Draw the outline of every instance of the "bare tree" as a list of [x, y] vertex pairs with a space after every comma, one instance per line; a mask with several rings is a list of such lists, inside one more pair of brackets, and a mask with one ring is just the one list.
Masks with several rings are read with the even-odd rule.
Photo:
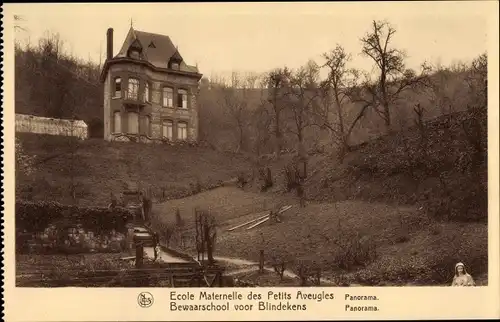
[[214, 252], [217, 233], [217, 226], [216, 221], [214, 216], [207, 211], [198, 209], [196, 209], [195, 212], [196, 243], [198, 255], [198, 260], [203, 261], [205, 252], [207, 253], [208, 264], [214, 264], [214, 259], [213, 254]]
[[377, 81], [375, 82], [377, 86], [371, 88], [371, 95], [373, 106], [378, 115], [383, 119], [387, 131], [391, 131], [391, 108], [402, 92], [411, 88], [415, 90], [419, 85], [426, 84], [428, 78], [429, 66], [423, 64], [421, 73], [418, 76], [415, 71], [406, 68], [404, 61], [406, 57], [404, 52], [391, 46], [392, 40], [397, 31], [387, 22], [377, 21], [373, 21], [371, 30], [361, 40], [362, 46], [362, 54], [372, 59], [379, 74]]
[[264, 77], [264, 81], [266, 84], [269, 92], [269, 96], [268, 98], [272, 108], [274, 121], [274, 125], [275, 149], [276, 155], [279, 159], [283, 144], [283, 132], [281, 126], [281, 116], [283, 109], [287, 106], [283, 103], [282, 99], [284, 95], [283, 89], [287, 86], [289, 79], [291, 75], [291, 71], [285, 66], [284, 68], [279, 68], [274, 70], [270, 72]]
[[247, 99], [248, 89], [248, 85], [246, 81], [241, 79], [238, 73], [234, 72], [233, 71], [230, 86], [224, 83], [220, 84], [222, 96], [220, 99], [220, 103], [224, 106], [225, 111], [229, 116], [233, 123], [236, 125], [238, 141], [238, 145], [237, 152], [245, 149], [244, 142], [248, 118], [248, 103]]
[[253, 150], [259, 157], [272, 137], [270, 135], [271, 129], [271, 118], [268, 110], [266, 107], [266, 101], [261, 101], [261, 105], [256, 108], [253, 112], [251, 117], [252, 121], [252, 129], [254, 133], [254, 144]]
[[293, 72], [290, 78], [290, 83], [287, 89], [287, 97], [286, 102], [289, 107], [288, 111], [292, 120], [293, 126], [289, 131], [297, 137], [298, 143], [298, 155], [300, 160], [303, 164], [303, 177], [307, 177], [307, 163], [304, 142], [304, 130], [313, 124], [313, 109], [320, 95], [320, 91], [318, 87], [319, 71], [318, 65], [314, 61], [309, 61], [306, 65]]
[[439, 64], [434, 67], [435, 71], [430, 87], [431, 91], [430, 102], [433, 106], [438, 108], [440, 113], [444, 115], [453, 113], [454, 108], [453, 99], [455, 98], [448, 93], [448, 87], [453, 76], [452, 70], [443, 66]]
[[280, 281], [283, 281], [284, 274], [286, 270], [287, 264], [286, 260], [282, 257], [275, 257], [274, 259], [273, 257], [272, 266], [273, 268], [275, 273], [277, 274], [280, 279]]
[[253, 72], [248, 72], [244, 77], [244, 81], [245, 87], [252, 90], [255, 89], [259, 82], [259, 80], [261, 77], [262, 76], [257, 73]]
[[485, 53], [473, 60], [470, 68], [467, 73], [466, 80], [472, 101], [467, 107], [470, 117], [462, 121], [462, 128], [469, 144], [474, 151], [471, 165], [475, 167], [481, 165], [485, 160], [487, 153], [487, 93], [488, 89], [487, 78], [487, 54]]
[[[347, 68], [347, 65], [351, 59], [351, 55], [347, 53], [341, 45], [337, 45], [334, 49], [322, 55], [325, 60], [323, 67], [327, 67], [328, 73], [327, 79], [321, 83], [321, 87], [323, 90], [323, 103], [319, 112], [321, 121], [320, 126], [328, 128], [332, 133], [337, 142], [340, 147], [340, 157], [343, 158], [343, 156], [349, 149], [349, 137], [354, 126], [348, 126], [345, 113], [345, 103], [355, 100], [351, 97], [354, 89], [357, 85], [359, 74], [356, 70]], [[334, 112], [336, 119], [330, 120], [331, 105], [335, 106]], [[359, 118], [355, 118], [354, 122], [359, 121]]]
[[467, 73], [466, 80], [474, 104], [478, 106], [485, 107], [487, 106], [487, 99], [488, 77], [487, 72], [488, 74], [487, 61], [488, 63], [487, 53], [483, 53], [472, 61], [472, 63]]

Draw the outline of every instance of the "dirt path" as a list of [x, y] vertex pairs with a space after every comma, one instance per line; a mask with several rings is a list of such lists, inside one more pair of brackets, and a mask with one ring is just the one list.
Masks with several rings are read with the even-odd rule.
[[[233, 265], [246, 266], [253, 266], [251, 267], [247, 267], [239, 269], [235, 269], [231, 270], [226, 275], [231, 276], [248, 273], [255, 271], [259, 269], [257, 262], [247, 260], [239, 258], [221, 257], [214, 257], [214, 260], [228, 263]], [[299, 276], [286, 269], [283, 275], [287, 277], [295, 279], [299, 279]], [[331, 285], [335, 285], [335, 283], [329, 279], [321, 278], [320, 281], [323, 284]], [[274, 272], [274, 268], [267, 266], [263, 267], [267, 271]]]
[[[157, 259], [161, 262], [170, 263], [186, 263], [189, 261], [174, 256], [165, 252], [161, 250], [160, 249], [160, 253]], [[154, 259], [154, 248], [152, 247], [144, 247], [144, 253], [145, 257], [152, 259]]]

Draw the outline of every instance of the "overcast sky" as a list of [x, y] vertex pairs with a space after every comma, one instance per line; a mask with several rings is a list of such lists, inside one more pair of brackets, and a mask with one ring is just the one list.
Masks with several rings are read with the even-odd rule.
[[22, 17], [20, 24], [27, 31], [16, 31], [18, 41], [36, 43], [45, 31], [58, 32], [66, 44], [66, 49], [81, 58], [99, 62], [100, 50], [104, 61], [106, 46], [105, 40], [107, 28], [114, 27], [114, 55], [119, 50], [129, 28], [132, 18], [134, 29], [169, 35], [187, 63], [193, 65], [197, 63], [202, 73], [209, 76], [213, 73], [225, 74], [233, 70], [262, 72], [285, 65], [295, 68], [311, 59], [321, 62], [321, 54], [339, 43], [349, 52], [353, 54], [353, 67], [371, 70], [371, 61], [359, 55], [361, 47], [359, 39], [367, 32], [373, 19], [389, 20], [397, 30], [393, 45], [405, 50], [409, 56], [407, 62], [409, 67], [416, 68], [425, 60], [435, 63], [439, 61], [445, 65], [458, 61], [469, 61], [487, 49], [488, 13], [483, 3], [457, 2], [441, 2], [405, 3], [391, 2], [339, 3], [238, 4], [110, 4], [7, 4], [8, 12]]

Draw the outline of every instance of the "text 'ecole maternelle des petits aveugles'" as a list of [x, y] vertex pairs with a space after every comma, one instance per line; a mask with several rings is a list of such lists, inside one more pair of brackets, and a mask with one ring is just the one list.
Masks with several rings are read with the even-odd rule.
[[[317, 302], [326, 302], [336, 300], [336, 296], [333, 292], [321, 291], [307, 291], [299, 290], [291, 292], [289, 291], [260, 291], [250, 290], [248, 291], [234, 291], [230, 292], [204, 291], [197, 292], [189, 291], [171, 291], [169, 295], [170, 304], [169, 306], [171, 311], [185, 312], [196, 311], [303, 311], [307, 310], [308, 303]], [[346, 294], [340, 299], [348, 302], [369, 301], [375, 301], [379, 299], [374, 296], [363, 296]], [[377, 306], [363, 306], [346, 304], [346, 311], [378, 311]]]

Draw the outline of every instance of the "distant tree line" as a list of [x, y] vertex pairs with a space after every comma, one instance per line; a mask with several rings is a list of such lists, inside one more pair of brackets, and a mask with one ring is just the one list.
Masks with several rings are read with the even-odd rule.
[[[406, 67], [406, 53], [393, 45], [397, 31], [388, 21], [373, 21], [368, 31], [360, 40], [360, 53], [372, 61], [373, 69], [369, 72], [353, 68], [350, 54], [339, 43], [330, 51], [322, 54], [322, 60], [317, 62], [310, 60], [295, 70], [285, 65], [260, 75], [251, 73], [246, 75], [234, 72], [229, 79], [219, 76], [203, 79], [201, 84], [200, 107], [200, 133], [202, 138], [218, 148], [263, 155], [272, 153], [278, 158], [283, 151], [293, 150], [300, 157], [325, 147], [335, 150], [341, 159], [352, 146], [384, 134], [396, 131], [417, 119], [428, 119], [466, 109], [472, 105], [486, 108], [487, 86], [487, 53], [482, 54], [469, 63], [457, 63], [447, 67], [423, 63], [418, 71]], [[320, 70], [326, 70], [326, 77], [320, 78]]]
[[15, 91], [16, 113], [48, 117], [68, 119], [80, 119], [85, 121], [89, 127], [89, 136], [94, 137], [103, 137], [103, 85], [98, 81], [101, 67], [91, 61], [86, 62], [72, 55], [65, 50], [65, 44], [58, 34], [47, 33], [35, 44], [28, 43], [22, 46], [18, 41], [15, 46]]
[[[373, 21], [367, 32], [360, 40], [360, 53], [371, 60], [374, 68], [369, 72], [353, 68], [350, 54], [339, 44], [322, 55], [321, 61], [308, 60], [302, 67], [292, 69], [285, 65], [262, 74], [233, 72], [230, 79], [215, 75], [203, 78], [200, 85], [199, 110], [200, 139], [218, 149], [260, 155], [273, 153], [278, 159], [282, 152], [293, 150], [302, 159], [308, 153], [327, 148], [337, 151], [341, 159], [352, 146], [382, 134], [398, 130], [407, 119], [430, 118], [463, 110], [472, 105], [486, 106], [487, 88], [487, 54], [482, 54], [471, 63], [460, 63], [446, 67], [424, 63], [419, 70], [409, 69], [405, 63], [407, 54], [393, 44], [397, 33], [395, 28], [387, 21]], [[86, 62], [71, 55], [64, 48], [64, 43], [57, 34], [48, 33], [36, 44], [16, 45], [15, 55], [16, 81], [16, 112], [59, 118], [77, 118], [88, 122], [90, 137], [103, 137], [103, 86], [98, 80], [101, 66], [90, 61]], [[421, 108], [419, 117], [413, 111], [417, 103]], [[320, 77], [321, 70], [326, 71], [326, 77]]]

